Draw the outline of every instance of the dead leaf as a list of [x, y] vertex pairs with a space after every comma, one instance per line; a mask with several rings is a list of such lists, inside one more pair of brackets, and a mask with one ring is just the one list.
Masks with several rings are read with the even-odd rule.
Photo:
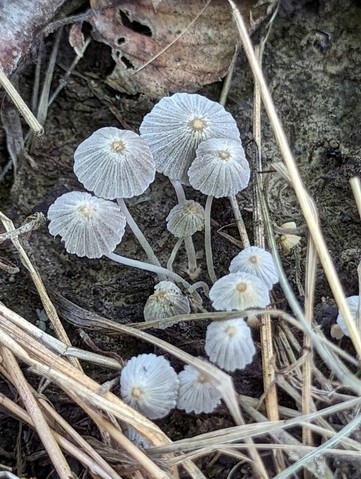
[[70, 29], [68, 38], [69, 42], [69, 43], [74, 50], [75, 52], [78, 56], [82, 56], [85, 46], [85, 38], [83, 33], [82, 32], [82, 23], [79, 22], [72, 25]]
[[[195, 91], [202, 86], [219, 80], [226, 75], [230, 63], [238, 45], [238, 36], [228, 4], [225, 0], [204, 1], [200, 0], [164, 0], [157, 3], [157, 10], [154, 9], [154, 0], [140, 0], [136, 2], [123, 0], [91, 0], [91, 6], [95, 9], [91, 21], [93, 28], [93, 35], [95, 39], [112, 47], [112, 56], [117, 65], [108, 79], [108, 84], [117, 90], [133, 94], [141, 92], [151, 97], [158, 98], [175, 91]], [[250, 30], [254, 31], [261, 21], [273, 9], [274, 0], [258, 8], [252, 8], [256, 2], [250, 0], [238, 0], [239, 9], [246, 19], [250, 19], [252, 9], [252, 26]]]
[[66, 0], [34, 0], [30, 2], [27, 0], [16, 0], [6, 1], [0, 1], [0, 67], [6, 75], [10, 75], [17, 67], [21, 58], [28, 52], [34, 43], [37, 36], [54, 15], [57, 10]]

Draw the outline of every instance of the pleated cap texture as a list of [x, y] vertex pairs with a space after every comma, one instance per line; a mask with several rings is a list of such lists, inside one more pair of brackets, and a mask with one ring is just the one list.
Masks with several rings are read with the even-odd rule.
[[[352, 316], [354, 320], [356, 320], [357, 310], [358, 312], [359, 296], [357, 295], [354, 296], [346, 297], [346, 301], [349, 307]], [[349, 337], [350, 335], [349, 331], [346, 324], [345, 320], [342, 314], [339, 311], [336, 321], [340, 328], [344, 334], [345, 335]]]
[[201, 231], [204, 227], [205, 218], [204, 209], [199, 203], [192, 200], [186, 200], [172, 208], [172, 209], [166, 219], [168, 229], [174, 236], [179, 238], [191, 236], [197, 231]]
[[212, 302], [214, 309], [222, 311], [241, 310], [253, 307], [265, 307], [270, 303], [269, 294], [269, 290], [263, 281], [257, 277], [251, 274], [243, 272], [231, 273], [217, 280], [210, 290], [209, 296]]
[[177, 408], [184, 410], [188, 413], [193, 412], [197, 414], [202, 413], [211, 413], [220, 404], [222, 395], [217, 389], [212, 386], [209, 378], [190, 365], [186, 365], [183, 370], [178, 374], [179, 382], [179, 392], [177, 404]]
[[242, 271], [252, 274], [262, 279], [268, 288], [271, 289], [275, 283], [279, 280], [277, 271], [271, 253], [270, 253], [264, 249], [254, 246], [250, 246], [241, 251], [237, 256], [232, 259], [229, 269], [230, 273], [236, 273]]
[[[179, 287], [170, 281], [160, 281], [155, 287], [155, 292], [148, 298], [143, 311], [145, 321], [161, 320], [173, 316], [183, 314], [189, 314], [191, 310], [189, 300], [182, 292]], [[164, 328], [172, 325], [167, 323]], [[158, 326], [163, 329], [162, 325]]]
[[179, 383], [177, 375], [167, 359], [163, 356], [157, 356], [154, 354], [141, 354], [130, 359], [121, 372], [120, 383], [121, 396], [124, 401], [132, 407], [146, 416], [151, 419], [157, 419], [166, 416], [176, 404], [178, 393], [178, 387]]
[[133, 132], [112, 127], [105, 127], [96, 131], [79, 145], [74, 154], [74, 171], [80, 182], [90, 191], [94, 192], [97, 196], [108, 199], [123, 198], [130, 198], [142, 194], [155, 179], [155, 165], [152, 154], [147, 144], [140, 136]]
[[219, 367], [229, 372], [233, 372], [237, 369], [243, 369], [247, 364], [251, 363], [256, 350], [254, 344], [249, 326], [242, 318], [238, 318], [224, 321], [214, 321], [208, 325], [206, 335], [205, 346], [205, 350], [211, 362], [215, 363]]
[[157, 171], [164, 174], [173, 180], [178, 180], [185, 184], [189, 184], [187, 172], [191, 163], [194, 159], [197, 147], [203, 141], [210, 138], [228, 138], [239, 139], [240, 135], [237, 125], [233, 117], [218, 103], [212, 101], [201, 95], [184, 93], [177, 93], [172, 96], [163, 98], [156, 104], [150, 113], [145, 116], [140, 127], [141, 137], [145, 139], [149, 145], [154, 156]]
[[70, 253], [75, 254], [80, 257], [99, 258], [105, 254], [111, 253], [121, 241], [125, 231], [126, 219], [124, 215], [115, 203], [93, 196], [89, 193], [85, 192], [70, 192], [60, 196], [48, 209], [49, 231], [53, 236], [60, 235], [65, 244], [66, 250]]
[[234, 140], [226, 138], [212, 138], [201, 143], [196, 152], [196, 158], [192, 163], [188, 171], [189, 181], [192, 187], [200, 191], [204, 194], [216, 197], [216, 198], [234, 195], [247, 187], [250, 179], [250, 169], [240, 140]]

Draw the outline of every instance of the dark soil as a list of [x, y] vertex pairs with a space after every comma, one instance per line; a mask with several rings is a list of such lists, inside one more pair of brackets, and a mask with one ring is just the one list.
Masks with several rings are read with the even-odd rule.
[[[304, 181], [316, 201], [324, 234], [347, 296], [358, 294], [357, 266], [361, 258], [361, 228], [349, 183], [351, 177], [360, 174], [361, 60], [361, 4], [356, 1], [303, 1], [284, 1], [276, 18], [265, 52], [264, 67], [272, 94], [289, 138]], [[137, 130], [144, 114], [150, 110], [154, 102], [142, 96], [133, 97], [119, 94], [103, 84], [103, 80], [112, 67], [108, 48], [93, 42], [77, 70], [81, 75], [74, 75], [49, 110], [44, 139], [34, 141], [30, 153], [36, 164], [36, 169], [25, 158], [21, 161], [15, 180], [10, 170], [0, 185], [1, 210], [18, 226], [31, 214], [38, 211], [45, 213], [56, 197], [67, 191], [83, 189], [72, 172], [73, 151], [79, 143], [100, 127], [113, 126]], [[67, 255], [59, 239], [52, 238], [45, 227], [24, 238], [26, 248], [49, 290], [60, 294], [86, 309], [123, 324], [143, 320], [142, 309], [155, 284], [153, 274], [111, 264], [107, 259], [89, 260]], [[54, 476], [37, 434], [0, 411], [0, 463], [14, 467], [15, 473], [41, 478]], [[175, 241], [166, 229], [165, 218], [177, 199], [167, 179], [160, 174], [145, 195], [129, 202], [129, 208], [159, 256], [165, 263]], [[0, 272], [0, 300], [33, 323], [38, 324], [42, 305], [14, 248], [7, 242], [0, 246], [0, 255], [20, 268], [20, 273], [13, 275]], [[253, 83], [244, 55], [240, 54], [226, 108], [235, 116], [248, 152], [252, 155], [252, 117]], [[174, 440], [234, 425], [224, 406], [211, 415], [187, 415], [177, 410], [158, 424]], [[226, 233], [238, 238], [228, 200], [217, 200], [213, 209], [213, 243], [217, 274], [221, 277], [228, 269], [229, 260], [239, 251], [237, 247], [216, 231], [227, 224]], [[291, 189], [286, 187], [276, 174], [267, 174], [268, 201], [273, 222], [278, 225], [290, 221], [305, 224], [300, 209]], [[160, 337], [196, 356], [203, 355], [204, 324], [181, 324], [159, 333]], [[115, 352], [125, 360], [136, 354], [154, 351], [153, 347], [132, 338], [109, 336], [90, 331], [89, 335], [100, 349]], [[59, 391], [50, 389], [49, 396], [59, 411], [83, 434], [97, 434], [82, 412]], [[305, 239], [282, 260], [296, 295], [303, 299]], [[262, 393], [262, 373], [259, 352], [252, 365], [234, 375], [237, 390], [248, 396], [260, 397]], [[318, 317], [321, 323], [334, 303], [323, 271], [318, 269], [316, 299]], [[265, 117], [263, 152], [266, 166], [281, 159]], [[64, 35], [61, 46], [54, 81], [54, 88], [64, 72], [63, 67], [70, 64], [74, 55]], [[201, 463], [206, 476], [212, 478], [225, 478], [237, 461], [222, 459], [214, 468], [207, 468], [208, 459]], [[145, 260], [144, 254], [128, 230], [125, 239], [118, 249], [121, 255]], [[19, 73], [22, 94], [29, 99], [33, 81], [33, 64], [27, 63]], [[250, 187], [240, 198], [248, 228], [252, 232], [252, 191]], [[117, 373], [97, 369], [86, 371], [100, 383], [116, 377]], [[78, 329], [64, 322], [74, 345], [87, 349]], [[4, 133], [0, 131], [0, 167], [4, 167], [8, 160]], [[203, 88], [202, 93], [215, 100], [219, 97], [222, 83]], [[15, 392], [4, 379], [0, 379], [0, 392], [13, 398]], [[247, 468], [237, 470], [236, 477], [249, 477], [253, 474]], [[205, 198], [188, 188], [187, 194], [205, 204]], [[196, 249], [203, 252], [202, 235], [196, 234]], [[280, 291], [276, 289], [277, 306], [286, 307]], [[283, 405], [292, 405], [292, 399], [286, 396], [280, 398]], [[50, 50], [53, 42], [50, 36], [45, 45]], [[176, 263], [180, 271], [185, 257]], [[74, 472], [81, 474], [81, 469], [74, 464]], [[35, 387], [40, 380], [33, 376], [32, 381]], [[96, 80], [89, 80], [89, 73], [95, 75]], [[174, 366], [179, 370], [182, 365], [174, 361]], [[355, 473], [346, 477], [360, 477]]]

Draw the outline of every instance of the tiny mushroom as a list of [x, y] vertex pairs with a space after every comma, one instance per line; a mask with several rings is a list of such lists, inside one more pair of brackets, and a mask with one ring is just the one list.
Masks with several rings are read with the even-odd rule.
[[176, 404], [177, 400], [179, 382], [176, 373], [168, 360], [161, 356], [157, 356], [154, 354], [141, 354], [130, 359], [121, 372], [120, 381], [120, 387], [122, 399], [132, 407], [151, 419], [156, 419], [165, 417]]
[[185, 365], [184, 370], [178, 374], [179, 382], [179, 391], [177, 404], [177, 408], [184, 410], [188, 413], [193, 412], [197, 414], [202, 413], [211, 413], [220, 404], [222, 395], [219, 391], [212, 386], [211, 380], [208, 376], [189, 365]]
[[147, 141], [154, 156], [157, 171], [166, 175], [172, 180], [177, 180], [188, 185], [188, 169], [195, 157], [196, 149], [201, 142], [210, 138], [232, 138], [236, 140], [241, 137], [234, 118], [221, 105], [198, 94], [177, 93], [169, 97], [162, 98], [144, 118], [140, 128], [141, 137]]
[[230, 273], [236, 273], [242, 271], [252, 274], [262, 279], [268, 288], [268, 289], [272, 289], [273, 285], [279, 280], [277, 271], [271, 253], [263, 249], [256, 246], [251, 246], [241, 251], [236, 257], [232, 259], [229, 269]]
[[126, 218], [117, 205], [111, 201], [95, 197], [86, 192], [71, 192], [60, 196], [48, 209], [49, 231], [53, 236], [60, 235], [65, 244], [65, 248], [68, 253], [75, 254], [81, 257], [98, 258], [105, 256], [118, 263], [155, 273], [159, 276], [170, 278], [182, 284], [188, 289], [191, 285], [178, 275], [160, 266], [124, 257], [114, 253], [115, 247], [121, 242], [125, 230]]
[[231, 273], [217, 280], [210, 290], [209, 296], [212, 302], [214, 309], [227, 311], [236, 310], [244, 310], [253, 307], [265, 307], [270, 304], [269, 290], [263, 281], [257, 277], [251, 274], [243, 272]]
[[[204, 209], [199, 203], [192, 200], [185, 200], [173, 207], [166, 219], [168, 229], [173, 235], [179, 239], [175, 247], [175, 252], [177, 252], [182, 241], [184, 241], [188, 257], [188, 273], [191, 278], [195, 278], [198, 273], [196, 255], [192, 239], [191, 237], [195, 232], [200, 231], [204, 228]], [[172, 253], [171, 257], [176, 256]]]
[[124, 234], [126, 221], [125, 217], [118, 206], [113, 202], [96, 197], [86, 192], [68, 192], [57, 198], [55, 202], [48, 209], [49, 231], [53, 236], [60, 235], [65, 244], [65, 247], [68, 252], [82, 257], [86, 256], [90, 258], [99, 258], [104, 255], [112, 252], [121, 241]]
[[113, 127], [104, 127], [96, 131], [79, 145], [74, 153], [74, 171], [80, 182], [90, 191], [94, 192], [97, 196], [109, 199], [116, 199], [126, 218], [128, 224], [146, 253], [150, 262], [159, 266], [160, 264], [152, 248], [139, 228], [129, 211], [123, 198], [130, 198], [142, 194], [155, 179], [155, 163], [151, 152], [146, 142], [134, 132]]
[[[360, 296], [356, 295], [355, 296], [351, 296], [346, 298], [346, 301], [350, 310], [353, 319], [356, 320], [360, 305], [359, 302], [359, 297]], [[350, 335], [344, 318], [340, 312], [339, 313], [336, 322], [340, 328], [344, 335], [348, 336], [349, 337]]]
[[240, 318], [223, 321], [214, 321], [208, 325], [206, 335], [205, 350], [210, 360], [221, 368], [227, 371], [232, 372], [237, 369], [242, 369], [251, 362], [255, 352], [255, 348], [250, 329], [246, 322]]
[[79, 145], [74, 153], [74, 171], [79, 180], [87, 190], [92, 191], [98, 196], [108, 199], [129, 198], [142, 194], [155, 179], [155, 165], [152, 154], [147, 144], [140, 136], [133, 132], [112, 127], [104, 127], [96, 131]]
[[207, 267], [210, 278], [214, 283], [216, 279], [213, 262], [211, 242], [210, 221], [213, 197], [230, 197], [231, 204], [235, 214], [241, 237], [245, 246], [249, 246], [249, 242], [247, 234], [235, 195], [248, 186], [250, 175], [250, 171], [249, 164], [245, 156], [244, 150], [240, 139], [218, 138], [212, 138], [201, 143], [197, 150], [195, 159], [192, 163], [188, 171], [190, 184], [196, 189], [200, 191], [204, 194], [208, 195], [205, 210], [205, 244]]
[[[191, 310], [189, 300], [173, 282], [169, 281], [161, 281], [154, 288], [155, 292], [148, 299], [144, 308], [144, 312], [143, 312], [145, 321], [163, 320], [176, 315], [185, 314], [189, 314]], [[163, 329], [171, 325], [167, 322], [164, 322], [164, 326], [160, 323], [159, 328]]]

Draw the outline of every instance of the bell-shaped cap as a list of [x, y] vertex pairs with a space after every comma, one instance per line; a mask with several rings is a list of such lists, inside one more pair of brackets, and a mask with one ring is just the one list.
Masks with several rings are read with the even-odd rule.
[[129, 198], [142, 194], [155, 179], [155, 165], [152, 154], [147, 144], [140, 136], [133, 132], [112, 127], [105, 127], [96, 131], [79, 145], [74, 154], [74, 171], [79, 180], [87, 190], [94, 192], [97, 196], [108, 199]]
[[216, 197], [216, 198], [234, 195], [248, 186], [250, 175], [250, 171], [249, 164], [245, 156], [241, 141], [225, 138], [212, 138], [201, 143], [197, 150], [195, 159], [192, 163], [188, 171], [189, 181], [192, 187], [200, 191], [204, 194]]
[[226, 275], [216, 281], [210, 290], [209, 296], [212, 302], [214, 309], [222, 311], [243, 310], [253, 307], [265, 307], [270, 303], [269, 290], [263, 281], [257, 277], [248, 273], [240, 272]]
[[[360, 296], [356, 295], [355, 296], [351, 296], [346, 298], [346, 301], [349, 307], [352, 316], [355, 321], [358, 310], [359, 302], [359, 297]], [[350, 335], [349, 331], [346, 324], [345, 320], [341, 313], [339, 312], [336, 322], [344, 334], [345, 335], [349, 337]]]
[[167, 229], [176, 237], [181, 238], [193, 235], [196, 231], [201, 231], [204, 227], [205, 218], [204, 209], [199, 203], [192, 200], [186, 200], [172, 208], [166, 220], [167, 222]]
[[151, 419], [157, 419], [166, 416], [176, 404], [178, 392], [178, 387], [179, 383], [177, 375], [167, 359], [163, 356], [157, 356], [154, 354], [141, 354], [130, 359], [121, 372], [120, 383], [121, 396], [124, 401], [132, 407], [146, 416]]
[[224, 321], [214, 321], [208, 325], [206, 335], [205, 346], [205, 350], [211, 362], [215, 363], [219, 367], [229, 372], [232, 372], [237, 369], [243, 369], [247, 364], [251, 363], [256, 350], [253, 341], [250, 328], [242, 318], [238, 318]]
[[68, 252], [81, 257], [98, 258], [105, 254], [113, 252], [115, 248], [121, 241], [125, 231], [126, 219], [124, 215], [116, 204], [110, 201], [95, 197], [86, 192], [71, 192], [60, 196], [48, 209], [49, 231], [53, 236], [60, 235], [65, 244], [65, 247]]
[[262, 279], [268, 288], [268, 289], [272, 289], [273, 285], [279, 280], [277, 271], [271, 253], [261, 248], [254, 246], [250, 246], [241, 251], [236, 257], [232, 259], [229, 269], [230, 273], [236, 273], [241, 271], [252, 274]]
[[177, 93], [172, 96], [161, 99], [144, 118], [140, 128], [141, 137], [147, 141], [154, 156], [157, 171], [164, 174], [173, 180], [177, 180], [188, 185], [188, 177], [187, 172], [195, 156], [196, 149], [201, 142], [210, 138], [228, 138], [239, 139], [240, 135], [237, 125], [231, 114], [226, 111], [223, 106], [200, 95], [184, 93]]
[[193, 412], [197, 414], [202, 413], [210, 413], [220, 404], [222, 395], [217, 389], [213, 387], [208, 376], [189, 365], [185, 365], [184, 370], [178, 374], [179, 382], [179, 392], [177, 404], [177, 408], [184, 410], [188, 413]]
[[[191, 310], [189, 300], [182, 292], [179, 287], [170, 281], [160, 281], [155, 287], [155, 292], [148, 299], [144, 308], [144, 312], [143, 312], [145, 321], [162, 320], [176, 315], [185, 314], [189, 314]], [[168, 323], [164, 328], [170, 326]], [[161, 325], [160, 329], [164, 329]]]

